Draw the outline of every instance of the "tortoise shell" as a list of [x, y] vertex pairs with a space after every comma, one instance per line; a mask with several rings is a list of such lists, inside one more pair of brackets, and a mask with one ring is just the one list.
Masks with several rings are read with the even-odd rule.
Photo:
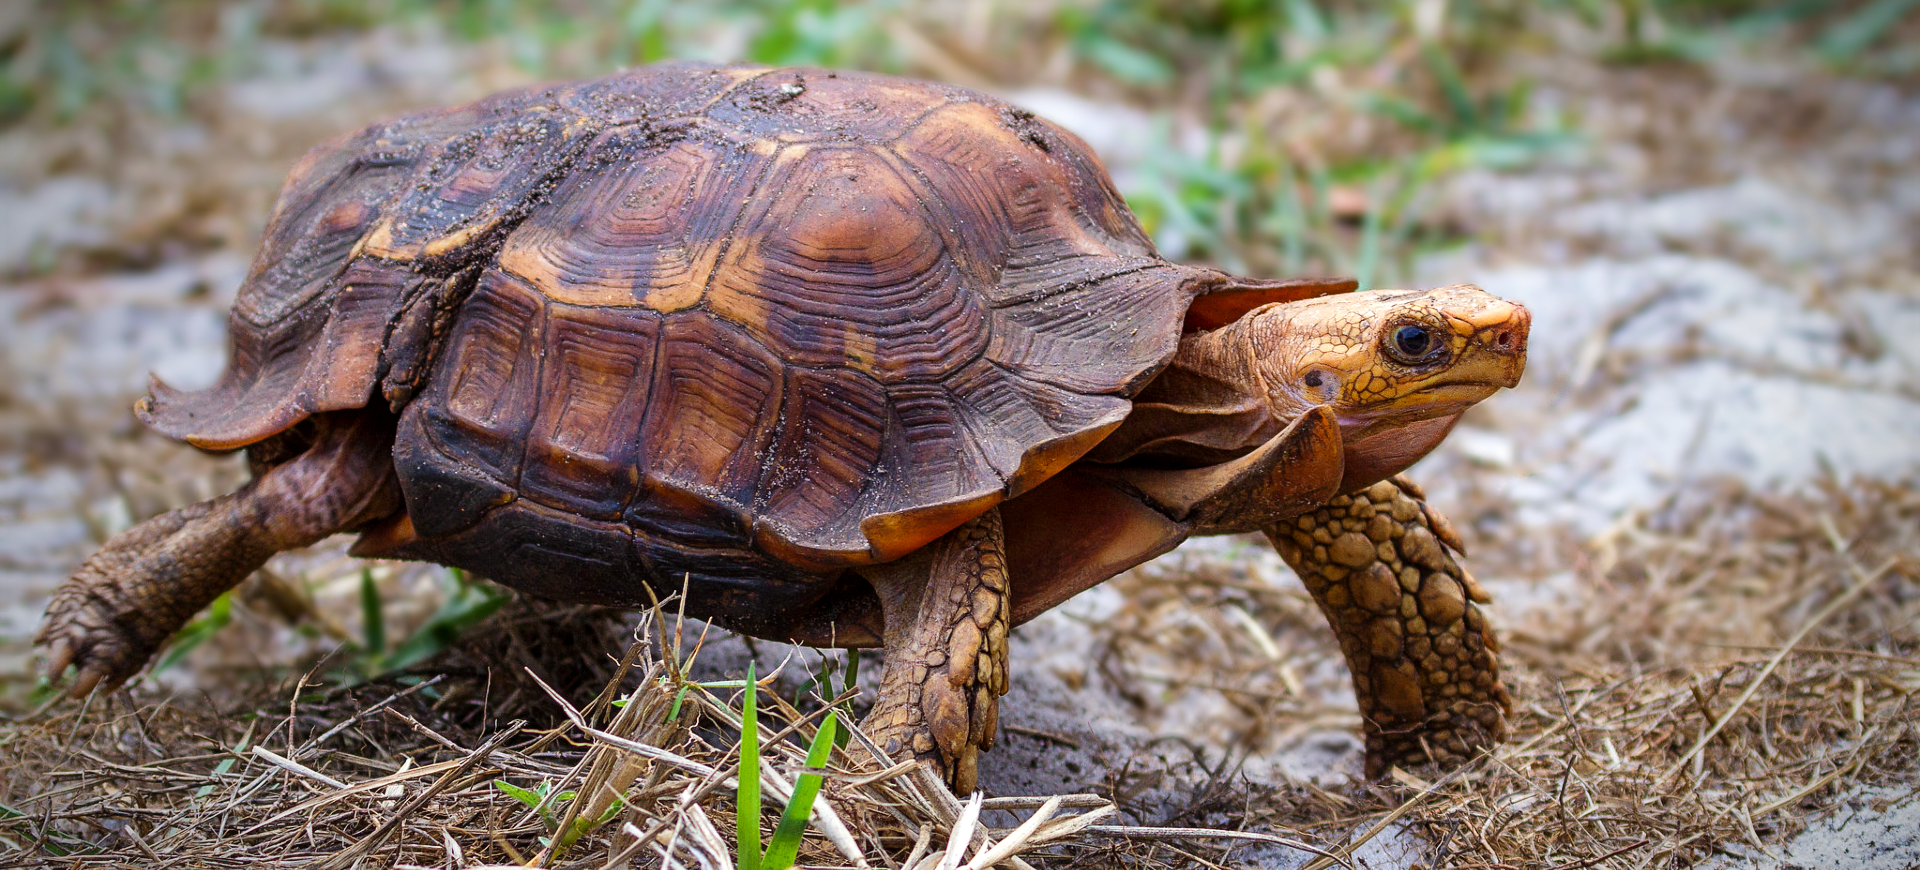
[[408, 510], [363, 539], [361, 552], [441, 561], [553, 598], [633, 604], [690, 586], [690, 612], [777, 637], [782, 613], [820, 607], [845, 569], [897, 559], [1070, 465], [1127, 417], [1131, 397], [1168, 361], [1184, 327], [1218, 325], [1255, 306], [1351, 286], [1251, 281], [1161, 260], [1085, 143], [1048, 122], [973, 91], [865, 73], [684, 64], [656, 66], [590, 82], [530, 89], [374, 126], [316, 149], [293, 170], [231, 317], [231, 365], [210, 390], [182, 394], [157, 383], [137, 411], [155, 430], [211, 451], [254, 446], [314, 414], [384, 404], [401, 414], [393, 454]]

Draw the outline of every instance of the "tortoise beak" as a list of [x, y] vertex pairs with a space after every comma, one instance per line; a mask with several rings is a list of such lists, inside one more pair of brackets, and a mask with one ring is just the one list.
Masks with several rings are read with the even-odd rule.
[[1471, 400], [1475, 402], [1499, 388], [1512, 388], [1518, 384], [1525, 367], [1531, 315], [1524, 306], [1495, 297], [1469, 285], [1459, 285], [1438, 292], [1456, 289], [1470, 293], [1469, 298], [1459, 299], [1446, 311], [1455, 335], [1464, 339], [1459, 355], [1441, 379], [1428, 389], [1454, 387], [1476, 387], [1487, 392]]
[[1468, 319], [1472, 330], [1470, 344], [1486, 356], [1486, 364], [1479, 366], [1485, 374], [1484, 382], [1506, 388], [1516, 387], [1524, 371], [1531, 320], [1530, 312], [1522, 305], [1495, 298]]

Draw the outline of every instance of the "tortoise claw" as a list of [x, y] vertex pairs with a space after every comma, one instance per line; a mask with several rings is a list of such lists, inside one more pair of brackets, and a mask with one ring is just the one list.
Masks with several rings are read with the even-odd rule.
[[106, 663], [96, 661], [81, 670], [67, 693], [70, 698], [81, 699], [86, 697], [98, 688], [111, 692], [125, 682], [126, 677], [114, 677]]
[[103, 612], [105, 604], [95, 597], [77, 604], [59, 599], [73, 597], [69, 594], [59, 596], [50, 608], [47, 621], [35, 640], [46, 648], [45, 671], [50, 683], [58, 685], [70, 666], [78, 670], [66, 693], [69, 697], [82, 698], [99, 688], [110, 691], [120, 686], [138, 672], [153, 650], [139, 638], [130, 636], [116, 624], [112, 614]]

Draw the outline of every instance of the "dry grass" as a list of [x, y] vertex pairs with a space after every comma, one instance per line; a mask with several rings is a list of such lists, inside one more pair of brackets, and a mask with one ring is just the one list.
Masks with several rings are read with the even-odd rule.
[[[1408, 772], [1387, 787], [1254, 786], [1223, 763], [1191, 773], [1185, 813], [1152, 812], [1162, 828], [1120, 828], [1098, 823], [1143, 816], [1123, 775], [1106, 795], [992, 799], [983, 805], [1041, 821], [993, 828], [914, 767], [875, 764], [857, 743], [834, 753], [823, 801], [800, 855], [803, 865], [932, 866], [958, 837], [961, 864], [1002, 848], [1036, 866], [1230, 866], [1258, 834], [1334, 844], [1366, 836], [1390, 817], [1433, 842], [1438, 866], [1536, 868], [1686, 866], [1731, 844], [1775, 845], [1864, 784], [1913, 783], [1920, 658], [1920, 497], [1909, 487], [1865, 483], [1797, 498], [1728, 494], [1711, 513], [1680, 523], [1635, 522], [1595, 548], [1586, 603], [1542, 615], [1557, 631], [1519, 630], [1506, 658], [1521, 702], [1513, 740], [1486, 759], [1433, 785]], [[5, 804], [20, 814], [0, 821], [9, 866], [227, 866], [269, 864], [462, 867], [512, 862], [595, 867], [642, 855], [647, 866], [731, 867], [732, 775], [738, 764], [739, 691], [692, 682], [682, 665], [698, 641], [650, 620], [609, 677], [618, 619], [573, 607], [506, 611], [411, 688], [385, 683], [326, 690], [302, 685], [285, 706], [223, 706], [190, 696], [140, 703], [124, 692], [3, 726]], [[1227, 671], [1229, 718], [1269, 720], [1271, 731], [1218, 745], [1275, 744], [1297, 724], [1268, 703], [1337, 715], [1319, 690], [1295, 694], [1259, 652], [1242, 683]], [[788, 793], [825, 702], [806, 698], [803, 711], [773, 696], [774, 714], [762, 720], [763, 788], [778, 800]], [[1138, 574], [1120, 579], [1132, 603], [1115, 636], [1158, 619], [1192, 622], [1154, 604], [1166, 577]], [[587, 798], [536, 813], [492, 784], [497, 779], [551, 794], [574, 790]], [[555, 856], [541, 841], [576, 818], [610, 817]], [[1186, 588], [1231, 599], [1254, 584], [1189, 575]], [[1231, 600], [1259, 621], [1290, 598]], [[595, 686], [605, 690], [571, 703], [545, 685]], [[1260, 702], [1259, 673], [1282, 687]], [[1316, 643], [1291, 656], [1312, 667]], [[1161, 636], [1177, 652], [1180, 631]]]
[[[1734, 843], [1760, 850], [1789, 838], [1869, 784], [1914, 784], [1920, 680], [1920, 497], [1910, 485], [1864, 482], [1796, 496], [1762, 495], [1728, 487], [1692, 513], [1630, 516], [1596, 542], [1499, 540], [1475, 567], [1540, 578], [1574, 564], [1579, 588], [1549, 606], [1507, 614], [1505, 668], [1520, 704], [1510, 743], [1429, 792], [1430, 771], [1401, 776], [1394, 796], [1362, 790], [1290, 796], [1300, 803], [1240, 815], [1243, 822], [1284, 821], [1334, 841], [1368, 826], [1405, 798], [1403, 821], [1435, 843], [1437, 866], [1541, 868], [1687, 866]], [[1274, 584], [1215, 559], [1132, 573], [1115, 581], [1128, 603], [1104, 625], [1096, 666], [1107, 684], [1119, 687], [1142, 719], [1189, 731], [1213, 747], [1256, 756], [1286, 751], [1331, 727], [1357, 728], [1335, 652], [1323, 640], [1318, 615], [1296, 584]]]
[[[731, 867], [735, 849], [730, 837], [742, 723], [737, 688], [691, 681], [685, 669], [700, 642], [661, 620], [646, 622], [600, 693], [578, 709], [531, 672], [511, 683], [544, 688], [548, 709], [565, 714], [553, 728], [532, 728], [524, 718], [506, 721], [460, 677], [436, 676], [404, 688], [365, 686], [306, 694], [303, 679], [286, 711], [220, 712], [186, 698], [135, 706], [125, 692], [97, 699], [103, 708], [70, 704], [48, 716], [7, 725], [0, 738], [9, 748], [0, 835], [7, 845], [6, 866], [354, 866], [365, 858], [380, 866], [619, 866], [648, 855], [664, 866]], [[928, 771], [912, 763], [890, 764], [858, 731], [828, 764], [832, 777], [800, 855], [803, 864], [888, 867], [1023, 866], [1022, 853], [1060, 854], [1058, 846], [1086, 838], [1231, 839], [1287, 845], [1294, 841], [1271, 834], [1098, 826], [1115, 808], [1096, 794], [958, 801]], [[774, 715], [761, 717], [762, 791], [784, 802], [805, 764], [805, 743], [829, 707], [816, 697], [805, 713], [773, 695]], [[603, 613], [574, 609], [501, 619], [546, 626], [545, 651], [613, 624]], [[1012, 829], [989, 828], [982, 812], [1032, 812]], [[532, 808], [495, 783], [504, 781], [552, 799]]]
[[1736, 842], [1759, 850], [1795, 833], [1862, 784], [1912, 784], [1917, 748], [1915, 691], [1920, 689], [1920, 497], [1911, 486], [1867, 483], [1799, 498], [1730, 493], [1708, 515], [1664, 528], [1648, 521], [1626, 526], [1600, 545], [1589, 601], [1560, 616], [1559, 645], [1516, 644], [1522, 705], [1516, 740], [1458, 780], [1426, 798], [1413, 815], [1461, 861], [1492, 866], [1682, 867]]

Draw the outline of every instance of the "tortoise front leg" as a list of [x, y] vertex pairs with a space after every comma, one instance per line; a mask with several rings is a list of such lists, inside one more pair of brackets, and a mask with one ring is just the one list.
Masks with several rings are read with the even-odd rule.
[[112, 689], [129, 678], [193, 615], [266, 562], [273, 553], [315, 543], [329, 535], [390, 514], [403, 506], [391, 463], [392, 421], [377, 414], [339, 414], [321, 418], [315, 443], [303, 453], [266, 471], [231, 494], [171, 511], [134, 526], [112, 538], [55, 592], [35, 642], [45, 647], [49, 679], [57, 681], [70, 663], [79, 670], [68, 694], [80, 698], [98, 686]]
[[1410, 482], [1398, 477], [1349, 496], [1338, 497], [1311, 513], [1264, 529], [1283, 558], [1298, 574], [1331, 623], [1350, 669], [1364, 723], [1367, 778], [1382, 778], [1394, 765], [1406, 768], [1432, 761], [1451, 768], [1504, 739], [1511, 700], [1499, 677], [1496, 639], [1476, 604], [1490, 600], [1476, 582], [1456, 564], [1443, 542], [1458, 543], [1449, 527], [1425, 507], [1422, 493]]
[[885, 657], [878, 701], [864, 724], [877, 745], [896, 760], [904, 753], [931, 765], [959, 795], [976, 788], [978, 755], [994, 743], [1000, 697], [1008, 688], [1007, 639], [1010, 615], [1002, 522], [997, 507], [950, 532], [910, 559], [866, 571], [883, 605]]

